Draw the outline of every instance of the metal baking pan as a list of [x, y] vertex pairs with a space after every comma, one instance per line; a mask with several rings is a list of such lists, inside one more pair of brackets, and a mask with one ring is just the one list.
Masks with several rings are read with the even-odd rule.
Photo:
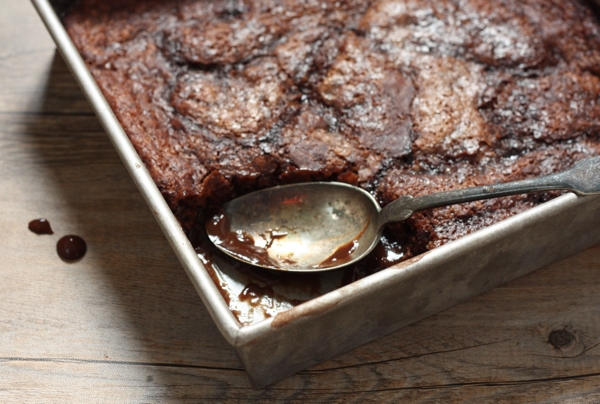
[[[283, 305], [275, 307], [250, 306], [235, 298], [244, 286], [244, 277], [223, 263], [206, 268], [163, 198], [65, 30], [50, 0], [32, 0], [64, 59], [87, 97], [126, 167], [174, 250], [222, 335], [237, 352], [254, 386], [262, 387], [452, 306], [546, 265], [600, 242], [600, 197], [579, 197], [570, 193], [409, 260], [342, 287], [335, 274], [325, 275], [319, 279], [321, 288], [308, 297], [315, 297], [294, 307]], [[283, 290], [282, 295], [296, 293]], [[53, 2], [64, 4], [63, 0]]]

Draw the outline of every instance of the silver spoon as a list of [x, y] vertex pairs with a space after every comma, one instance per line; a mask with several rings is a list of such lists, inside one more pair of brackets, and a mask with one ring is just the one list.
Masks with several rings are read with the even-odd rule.
[[341, 183], [329, 182], [304, 183], [275, 187], [248, 194], [231, 201], [224, 206], [221, 212], [208, 221], [206, 227], [209, 238], [217, 247], [232, 257], [250, 264], [274, 270], [302, 272], [312, 272], [336, 269], [353, 263], [367, 255], [378, 243], [385, 225], [391, 222], [398, 222], [409, 218], [413, 213], [427, 209], [478, 200], [539, 191], [556, 190], [569, 190], [581, 195], [600, 193], [600, 156], [581, 161], [569, 170], [549, 176], [438, 193], [418, 197], [402, 196], [382, 209], [372, 196], [360, 188]]

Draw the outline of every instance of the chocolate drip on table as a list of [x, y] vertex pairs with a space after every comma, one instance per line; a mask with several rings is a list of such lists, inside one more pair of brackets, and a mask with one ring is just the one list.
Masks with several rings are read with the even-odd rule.
[[57, 252], [60, 257], [65, 260], [72, 261], [77, 260], [81, 258], [86, 254], [87, 248], [86, 242], [81, 237], [74, 235], [68, 235], [61, 238], [57, 243]]
[[51, 228], [50, 224], [48, 220], [44, 218], [39, 218], [29, 222], [28, 227], [29, 230], [39, 235], [50, 235], [54, 234]]

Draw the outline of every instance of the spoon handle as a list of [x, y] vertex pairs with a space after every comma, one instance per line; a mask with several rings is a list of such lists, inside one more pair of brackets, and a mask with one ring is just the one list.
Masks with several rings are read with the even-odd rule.
[[594, 157], [580, 161], [572, 168], [563, 172], [547, 176], [502, 183], [443, 192], [416, 197], [408, 196], [403, 196], [387, 205], [381, 212], [381, 224], [405, 220], [410, 217], [413, 213], [427, 209], [479, 200], [526, 193], [553, 190], [569, 190], [581, 195], [587, 195], [600, 193], [600, 157]]

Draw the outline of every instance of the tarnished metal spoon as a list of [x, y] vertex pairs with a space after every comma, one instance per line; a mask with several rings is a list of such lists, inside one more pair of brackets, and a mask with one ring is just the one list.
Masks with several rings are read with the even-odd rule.
[[403, 196], [382, 208], [370, 194], [360, 188], [341, 183], [329, 182], [304, 183], [275, 187], [248, 194], [227, 203], [220, 212], [207, 222], [206, 229], [210, 240], [220, 249], [232, 257], [250, 264], [275, 270], [309, 272], [331, 270], [348, 265], [364, 257], [376, 246], [387, 223], [405, 220], [417, 211], [471, 201], [539, 191], [556, 190], [569, 190], [581, 195], [600, 193], [600, 156], [581, 161], [569, 170], [557, 174], [536, 178], [438, 193], [417, 197]]

